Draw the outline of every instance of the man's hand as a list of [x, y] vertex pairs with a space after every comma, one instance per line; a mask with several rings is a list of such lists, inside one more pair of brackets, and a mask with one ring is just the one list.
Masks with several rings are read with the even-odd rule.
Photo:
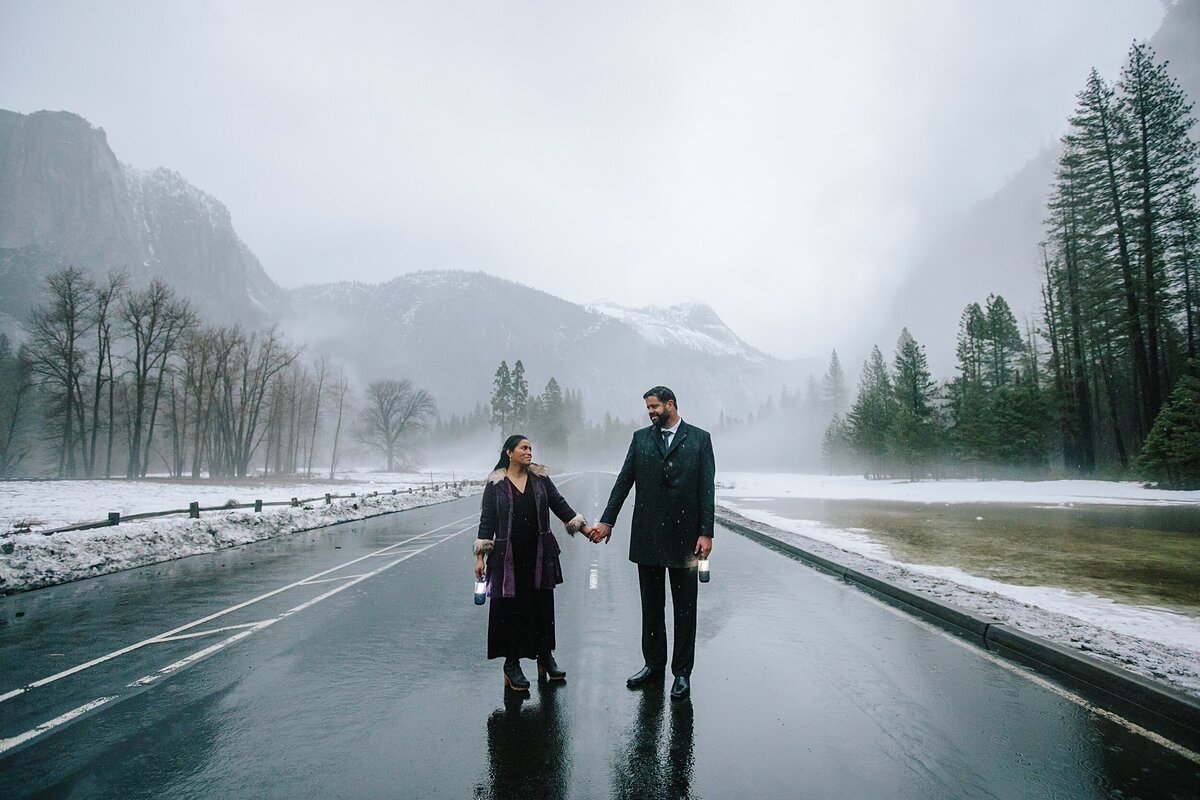
[[699, 555], [701, 559], [707, 559], [712, 549], [712, 537], [701, 535], [698, 539], [694, 552]]
[[476, 556], [476, 562], [474, 571], [476, 580], [478, 581], [483, 579], [485, 571], [485, 566], [484, 557], [481, 553]]
[[593, 526], [592, 532], [589, 536], [594, 543], [598, 543], [602, 541], [606, 542], [611, 538], [612, 528], [610, 525], [601, 522]]

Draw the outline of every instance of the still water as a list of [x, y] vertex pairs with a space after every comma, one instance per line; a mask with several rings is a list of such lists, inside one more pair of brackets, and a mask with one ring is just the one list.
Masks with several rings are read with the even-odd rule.
[[1200, 510], [1193, 506], [1036, 506], [993, 503], [982, 504], [906, 503], [884, 501], [775, 498], [768, 500], [740, 500], [738, 504], [794, 519], [816, 520], [836, 528], [859, 530], [890, 550], [893, 558], [901, 562], [955, 567], [972, 574], [1019, 586], [1056, 586], [1106, 597], [1128, 604], [1155, 606], [1200, 618]]

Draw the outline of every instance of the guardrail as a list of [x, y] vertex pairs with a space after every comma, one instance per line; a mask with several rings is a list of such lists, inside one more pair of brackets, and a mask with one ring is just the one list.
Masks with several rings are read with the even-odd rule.
[[[186, 514], [191, 518], [198, 519], [202, 513], [248, 509], [253, 509], [255, 513], [261, 513], [264, 507], [277, 506], [301, 507], [309, 503], [324, 501], [324, 505], [332, 505], [332, 500], [355, 499], [380, 496], [379, 490], [360, 495], [355, 492], [345, 495], [328, 493], [310, 498], [293, 497], [289, 500], [268, 502], [258, 499], [251, 503], [241, 504], [231, 503], [215, 506], [201, 507], [198, 501], [190, 502], [187, 508], [122, 515], [118, 512], [109, 512], [105, 520], [75, 524], [36, 532], [46, 535], [116, 526], [123, 522]], [[389, 495], [426, 493], [440, 489], [461, 488], [477, 485], [481, 485], [485, 482], [463, 480], [433, 484], [422, 484], [418, 486], [407, 486], [402, 489], [392, 488]], [[35, 532], [27, 528], [2, 532], [0, 535]]]

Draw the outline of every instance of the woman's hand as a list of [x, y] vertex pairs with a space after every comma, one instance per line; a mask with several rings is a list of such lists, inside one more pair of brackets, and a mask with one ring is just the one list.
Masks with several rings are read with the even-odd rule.
[[484, 557], [481, 553], [476, 556], [476, 561], [474, 573], [477, 581], [483, 579], [485, 572], [485, 564]]

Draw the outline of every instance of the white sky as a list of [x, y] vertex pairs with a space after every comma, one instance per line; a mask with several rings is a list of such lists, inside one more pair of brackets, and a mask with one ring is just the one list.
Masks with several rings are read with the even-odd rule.
[[272, 277], [287, 287], [341, 278], [377, 282], [418, 269], [481, 269], [581, 303], [603, 298], [634, 306], [693, 298], [707, 302], [747, 341], [775, 355], [826, 357], [829, 349], [862, 350], [912, 259], [927, 249], [939, 226], [997, 188], [1042, 146], [1056, 139], [1091, 66], [1114, 77], [1131, 41], [1152, 35], [1164, 13], [1160, 0], [857, 0], [713, 3], [347, 2], [60, 2], [0, 0], [0, 109], [70, 109], [105, 130], [117, 157], [142, 169], [167, 165], [229, 206], [236, 228]]

